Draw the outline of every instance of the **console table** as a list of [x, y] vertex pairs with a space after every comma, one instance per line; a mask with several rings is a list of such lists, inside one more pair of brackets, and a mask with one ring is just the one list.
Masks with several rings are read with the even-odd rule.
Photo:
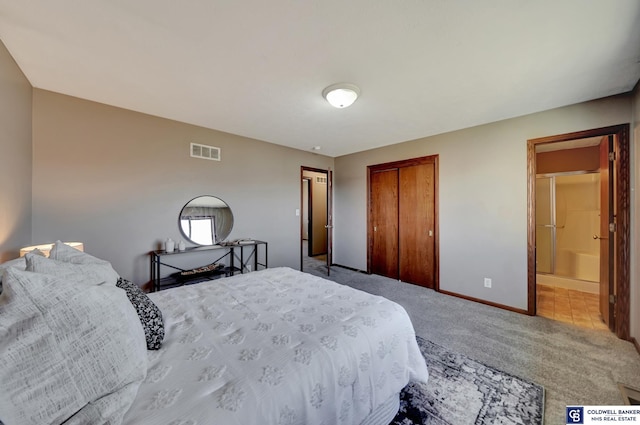
[[[162, 250], [158, 250], [150, 252], [151, 262], [150, 273], [154, 292], [167, 288], [200, 282], [226, 276], [231, 276], [238, 272], [243, 273], [267, 268], [268, 250], [268, 243], [263, 241], [253, 240], [239, 243], [230, 243], [207, 246], [190, 247], [182, 251], [169, 252]], [[209, 272], [205, 275], [197, 275], [179, 279], [171, 275], [162, 277], [163, 266], [181, 272], [188, 271], [169, 263], [172, 260], [189, 254], [211, 252], [213, 259], [209, 264], [222, 262], [224, 260], [225, 266], [221, 269]]]

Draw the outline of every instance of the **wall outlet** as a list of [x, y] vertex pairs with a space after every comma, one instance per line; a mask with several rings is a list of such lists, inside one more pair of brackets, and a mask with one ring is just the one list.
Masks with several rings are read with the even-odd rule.
[[484, 278], [484, 287], [487, 288], [491, 288], [492, 286], [492, 279], [490, 278]]

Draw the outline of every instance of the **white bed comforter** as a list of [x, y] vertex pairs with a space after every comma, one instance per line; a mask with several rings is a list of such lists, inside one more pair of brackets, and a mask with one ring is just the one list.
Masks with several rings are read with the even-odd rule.
[[398, 392], [411, 380], [426, 382], [428, 375], [426, 365], [417, 345], [413, 327], [404, 308], [389, 300], [288, 268], [276, 268], [149, 294], [163, 312], [166, 334], [162, 349], [149, 352], [149, 367], [146, 380], [141, 386], [134, 404], [125, 417], [124, 424], [182, 425], [321, 424], [358, 424], [379, 404]]

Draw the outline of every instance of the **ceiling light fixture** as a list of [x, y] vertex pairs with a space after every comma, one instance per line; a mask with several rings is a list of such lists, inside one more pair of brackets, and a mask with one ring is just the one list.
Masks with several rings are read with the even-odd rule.
[[333, 106], [337, 108], [346, 108], [355, 102], [360, 93], [360, 89], [355, 85], [347, 83], [338, 83], [330, 86], [324, 89], [322, 93], [324, 98]]

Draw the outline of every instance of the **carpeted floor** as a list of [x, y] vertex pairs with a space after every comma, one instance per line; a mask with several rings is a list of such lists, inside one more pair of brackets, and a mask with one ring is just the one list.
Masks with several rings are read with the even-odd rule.
[[[421, 287], [374, 275], [368, 275], [339, 267], [333, 267], [329, 279], [396, 301], [406, 309], [413, 322], [416, 334], [454, 352], [463, 354], [482, 363], [538, 384], [545, 388], [545, 425], [565, 424], [565, 406], [570, 405], [619, 405], [624, 403], [617, 383], [640, 389], [640, 357], [630, 342], [620, 340], [608, 331], [589, 330], [539, 317], [533, 317], [445, 295]], [[304, 270], [327, 278], [323, 268], [308, 267]]]

